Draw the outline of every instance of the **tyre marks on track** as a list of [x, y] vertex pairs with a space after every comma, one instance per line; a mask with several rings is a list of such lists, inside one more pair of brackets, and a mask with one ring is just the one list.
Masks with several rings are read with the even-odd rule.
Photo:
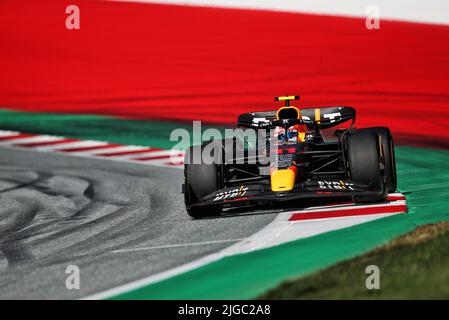
[[[71, 252], [87, 254], [87, 252], [102, 253], [107, 252], [118, 245], [126, 245], [138, 236], [129, 236], [127, 230], [132, 223], [137, 224], [147, 219], [148, 213], [141, 208], [150, 208], [152, 204], [145, 190], [149, 188], [149, 183], [146, 179], [134, 177], [130, 182], [118, 174], [97, 170], [87, 169], [82, 172], [70, 169], [51, 172], [40, 172], [20, 167], [0, 167], [0, 254], [6, 261], [0, 263], [8, 268], [38, 260], [65, 251], [68, 259]], [[110, 246], [106, 243], [98, 240], [103, 238], [103, 233], [109, 233], [114, 232], [114, 244]]]

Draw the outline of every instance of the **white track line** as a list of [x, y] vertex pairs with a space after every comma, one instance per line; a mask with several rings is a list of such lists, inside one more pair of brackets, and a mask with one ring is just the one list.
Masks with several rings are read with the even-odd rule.
[[156, 246], [144, 247], [125, 249], [114, 250], [110, 252], [113, 253], [118, 253], [131, 252], [142, 251], [153, 250], [162, 249], [175, 248], [184, 247], [197, 246], [215, 244], [225, 243], [232, 242], [237, 242], [242, 240], [245, 238], [240, 238], [236, 239], [217, 240], [198, 242], [186, 243], [178, 244], [166, 245]]
[[161, 281], [192, 270], [213, 262], [218, 260], [224, 257], [224, 250], [214, 253], [201, 258], [194, 261], [156, 274], [145, 278], [128, 283], [124, 285], [120, 286], [98, 293], [82, 298], [82, 300], [98, 300], [105, 299], [130, 291], [143, 287], [147, 285]]
[[[289, 221], [285, 221], [286, 216], [280, 214], [263, 232], [257, 233], [247, 241], [237, 244], [235, 249], [239, 251], [248, 252], [274, 246], [284, 243], [296, 240], [310, 237], [328, 232], [350, 227], [359, 224], [387, 217], [397, 213], [387, 213], [385, 214], [378, 214], [354, 216], [338, 217], [308, 220]], [[292, 215], [289, 212], [287, 219]]]
[[0, 137], [13, 136], [17, 135], [20, 133], [16, 131], [14, 131], [0, 130]]

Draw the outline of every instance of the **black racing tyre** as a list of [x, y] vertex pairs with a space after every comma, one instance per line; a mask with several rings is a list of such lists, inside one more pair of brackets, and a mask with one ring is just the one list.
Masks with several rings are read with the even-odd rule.
[[387, 188], [388, 192], [392, 192], [396, 191], [397, 187], [397, 179], [395, 157], [394, 148], [394, 144], [391, 132], [389, 128], [383, 127], [374, 127], [365, 130], [372, 130], [376, 132], [380, 136], [382, 144], [384, 162], [385, 166], [384, 171], [386, 178], [387, 184]]
[[191, 205], [196, 203], [201, 198], [208, 195], [221, 188], [221, 182], [220, 165], [218, 162], [209, 164], [203, 163], [201, 160], [200, 163], [193, 163], [193, 152], [201, 152], [205, 146], [194, 146], [189, 148], [186, 153], [185, 176], [185, 185], [184, 194], [187, 213], [194, 218], [201, 218], [212, 217], [220, 215], [222, 211], [222, 205], [208, 205], [191, 207]]
[[349, 134], [346, 139], [346, 154], [348, 167], [348, 171], [350, 179], [354, 184], [368, 185], [379, 193], [376, 195], [365, 196], [367, 195], [354, 196], [354, 202], [358, 203], [378, 201], [381, 201], [385, 199], [387, 195], [386, 187], [384, 181], [382, 166], [381, 148], [379, 136], [375, 130], [365, 129], [359, 129]]

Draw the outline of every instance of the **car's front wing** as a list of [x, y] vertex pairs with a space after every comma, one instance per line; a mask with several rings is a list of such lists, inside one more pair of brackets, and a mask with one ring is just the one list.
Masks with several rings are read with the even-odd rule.
[[286, 192], [275, 192], [271, 191], [269, 185], [259, 184], [243, 184], [239, 186], [224, 188], [202, 198], [196, 203], [191, 205], [191, 207], [198, 206], [216, 204], [230, 204], [237, 205], [245, 203], [255, 203], [264, 201], [269, 202], [275, 202], [288, 201], [311, 198], [351, 197], [356, 195], [373, 196], [377, 196], [383, 193], [383, 190], [373, 190], [370, 186], [362, 185], [357, 185], [349, 181], [337, 180], [326, 180], [307, 181], [297, 184], [293, 190]]

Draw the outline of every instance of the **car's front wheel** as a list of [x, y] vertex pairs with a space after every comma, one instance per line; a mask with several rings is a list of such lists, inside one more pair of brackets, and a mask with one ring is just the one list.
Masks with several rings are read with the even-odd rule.
[[346, 155], [349, 177], [352, 182], [361, 185], [369, 186], [371, 190], [377, 191], [377, 195], [362, 195], [354, 196], [354, 202], [359, 203], [377, 201], [381, 201], [385, 199], [387, 195], [387, 189], [384, 174], [384, 165], [382, 155], [382, 144], [380, 136], [376, 130], [366, 129], [359, 129], [352, 132], [346, 137]]
[[221, 182], [220, 165], [217, 163], [204, 163], [201, 156], [194, 159], [193, 155], [196, 151], [200, 156], [204, 146], [193, 146], [188, 149], [186, 153], [185, 176], [185, 187], [184, 194], [187, 213], [194, 218], [203, 218], [217, 216], [221, 214], [222, 210], [222, 205], [211, 205], [191, 206], [197, 203], [203, 197], [209, 195], [218, 190], [221, 186]]

